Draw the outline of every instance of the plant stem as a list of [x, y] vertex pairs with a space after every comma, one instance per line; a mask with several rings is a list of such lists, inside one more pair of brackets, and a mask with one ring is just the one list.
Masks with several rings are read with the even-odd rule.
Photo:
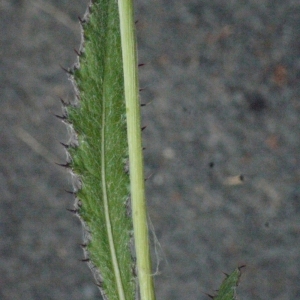
[[126, 107], [129, 156], [129, 164], [131, 188], [131, 197], [133, 224], [138, 273], [139, 286], [140, 290], [140, 300], [154, 300], [155, 298], [151, 266], [148, 231], [144, 179], [144, 173], [142, 147], [141, 134], [140, 102], [139, 97], [137, 67], [137, 55], [133, 6], [133, 0], [119, 0], [119, 10], [122, 52], [123, 62], [124, 84]]

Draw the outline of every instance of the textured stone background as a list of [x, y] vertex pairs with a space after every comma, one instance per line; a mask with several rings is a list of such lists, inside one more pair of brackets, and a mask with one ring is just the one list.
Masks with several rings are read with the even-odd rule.
[[[300, 188], [299, 184], [300, 108], [299, 98], [300, 86], [300, 2], [295, 0], [225, 1], [218, 0], [156, 1], [138, 0], [136, 4], [136, 13], [140, 62], [148, 64], [140, 70], [141, 87], [146, 89], [141, 94], [142, 102], [151, 102], [143, 111], [143, 125], [148, 125], [144, 135], [146, 175], [153, 174], [147, 183], [148, 191], [149, 213], [161, 246], [157, 245], [161, 274], [156, 276], [157, 299], [209, 299], [202, 292], [213, 293], [223, 278], [222, 272], [230, 272], [239, 265], [247, 264], [238, 291], [241, 300], [262, 299], [283, 300], [300, 298]], [[1, 126], [0, 145], [1, 149], [0, 180], [0, 298], [4, 300], [17, 299], [101, 299], [86, 264], [77, 261], [83, 257], [80, 247], [82, 233], [80, 223], [65, 209], [72, 207], [73, 199], [62, 190], [70, 188], [70, 177], [53, 162], [64, 162], [65, 156], [59, 142], [67, 139], [66, 128], [52, 116], [61, 112], [59, 98], [72, 99], [72, 89], [59, 65], [70, 66], [75, 60], [74, 48], [78, 48], [80, 36], [77, 16], [84, 13], [87, 1], [2, 0], [0, 4], [1, 41], [0, 76]]]

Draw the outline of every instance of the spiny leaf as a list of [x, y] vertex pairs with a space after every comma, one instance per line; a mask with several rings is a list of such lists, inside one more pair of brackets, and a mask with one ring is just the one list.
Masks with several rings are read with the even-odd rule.
[[75, 209], [84, 225], [85, 231], [84, 249], [86, 253], [86, 260], [94, 273], [96, 280], [104, 299], [135, 299], [135, 278], [132, 271], [133, 262], [130, 250], [130, 241], [132, 230], [132, 222], [126, 211], [126, 203], [129, 197], [129, 176], [124, 170], [128, 152], [126, 129], [126, 114], [124, 96], [124, 86], [118, 9], [117, 0], [97, 0], [90, 3], [89, 10], [83, 19], [80, 19], [83, 31], [83, 41], [79, 52], [78, 62], [74, 68], [74, 72], [70, 72], [70, 77], [75, 87], [77, 98], [73, 106], [65, 107], [73, 136], [68, 145], [78, 145], [78, 147], [67, 147], [71, 157], [70, 166], [77, 179], [76, 185], [81, 189], [75, 188], [76, 198]]
[[241, 276], [241, 269], [245, 266], [242, 266], [236, 269], [229, 275], [226, 274], [226, 277], [222, 283], [218, 291], [218, 295], [213, 297], [214, 300], [235, 300], [236, 298], [236, 288], [238, 284], [240, 276]]

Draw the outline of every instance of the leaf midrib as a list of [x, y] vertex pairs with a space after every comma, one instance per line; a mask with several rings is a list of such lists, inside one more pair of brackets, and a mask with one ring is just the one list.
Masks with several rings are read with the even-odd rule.
[[[124, 300], [126, 299], [120, 271], [119, 263], [117, 258], [112, 226], [110, 215], [109, 202], [107, 190], [107, 183], [106, 164], [105, 160], [106, 154], [106, 107], [106, 88], [105, 77], [103, 83], [102, 106], [102, 112], [101, 145], [101, 168], [102, 188], [106, 227], [109, 244], [110, 251], [112, 262], [114, 275], [116, 283], [118, 296], [119, 300]], [[104, 68], [104, 77], [106, 76], [106, 72], [110, 72], [109, 67], [106, 62], [109, 54], [108, 51], [108, 45], [110, 42], [110, 30], [107, 30], [105, 38], [105, 57], [103, 66]], [[110, 28], [107, 25], [106, 28]], [[110, 8], [107, 9], [110, 11]]]
[[105, 146], [105, 117], [106, 113], [105, 104], [105, 96], [103, 96], [102, 124], [101, 133], [101, 166], [102, 188], [103, 198], [105, 215], [105, 219], [108, 238], [110, 251], [112, 260], [114, 273], [116, 281], [118, 294], [120, 300], [124, 300], [126, 299], [121, 278], [121, 274], [116, 254], [115, 245], [112, 230], [111, 220], [110, 217], [108, 200], [107, 187], [106, 172], [105, 155], [106, 151]]

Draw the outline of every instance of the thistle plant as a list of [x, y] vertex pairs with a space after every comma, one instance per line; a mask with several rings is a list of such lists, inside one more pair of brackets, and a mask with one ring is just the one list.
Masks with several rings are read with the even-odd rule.
[[[138, 79], [138, 68], [134, 17], [132, 0], [95, 0], [90, 2], [87, 12], [80, 21], [82, 29], [82, 42], [78, 51], [78, 59], [73, 68], [67, 70], [75, 89], [76, 99], [69, 105], [64, 102], [64, 114], [62, 118], [69, 128], [70, 140], [65, 146], [67, 150], [69, 159], [64, 166], [70, 169], [73, 179], [75, 203], [74, 213], [79, 216], [85, 230], [83, 246], [86, 261], [91, 269], [104, 299], [115, 300], [132, 300], [138, 298], [144, 300], [153, 300], [155, 297], [149, 246], [146, 204], [145, 196]], [[239, 268], [226, 278], [214, 299], [234, 299], [236, 286], [240, 275]]]

